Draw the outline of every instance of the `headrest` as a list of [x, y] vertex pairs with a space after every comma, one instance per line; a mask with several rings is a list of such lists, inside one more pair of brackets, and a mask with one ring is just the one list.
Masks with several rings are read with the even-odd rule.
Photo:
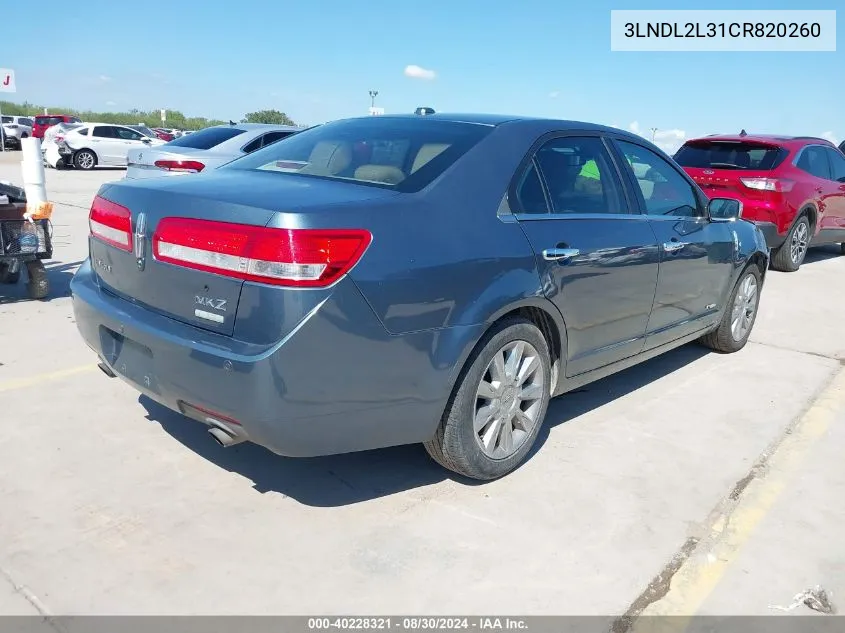
[[346, 143], [340, 143], [328, 141], [321, 141], [316, 144], [309, 157], [309, 164], [299, 171], [300, 173], [318, 175], [336, 175], [348, 168], [352, 159], [352, 154], [350, 146]]
[[385, 165], [367, 164], [357, 168], [354, 173], [354, 179], [394, 185], [400, 183], [405, 179], [405, 175], [399, 168]]
[[412, 166], [411, 173], [415, 172], [449, 148], [450, 144], [433, 143], [422, 145], [416, 156]]

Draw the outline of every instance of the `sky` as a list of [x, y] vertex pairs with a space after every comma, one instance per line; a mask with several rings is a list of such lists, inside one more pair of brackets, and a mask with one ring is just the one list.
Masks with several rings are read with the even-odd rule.
[[[754, 53], [610, 52], [610, 9], [799, 9], [805, 3], [768, 0], [690, 2], [526, 0], [511, 2], [488, 0], [366, 0], [358, 3], [345, 0], [217, 0], [200, 4], [185, 1], [120, 3], [109, 0], [76, 0], [70, 12], [66, 0], [38, 0], [38, 14], [46, 17], [36, 35], [26, 28], [5, 31], [0, 44], [0, 66], [15, 69], [18, 91], [11, 100], [95, 110], [178, 109], [187, 115], [239, 120], [245, 113], [263, 109], [281, 109], [298, 123], [309, 124], [368, 113], [370, 89], [379, 91], [374, 104], [389, 113], [411, 112], [420, 105], [446, 112], [494, 112], [596, 122], [632, 130], [648, 137], [656, 127], [655, 141], [671, 151], [687, 138], [708, 134], [747, 132], [826, 136], [838, 142], [845, 138], [845, 42], [843, 26], [837, 24], [839, 51], [822, 53]], [[841, 0], [814, 0], [811, 9], [836, 9]]]

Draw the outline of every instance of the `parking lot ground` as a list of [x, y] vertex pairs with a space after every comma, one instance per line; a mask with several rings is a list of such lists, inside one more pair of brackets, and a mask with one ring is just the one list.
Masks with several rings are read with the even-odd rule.
[[[845, 347], [840, 315], [845, 313], [845, 260], [832, 249], [813, 251], [798, 274], [769, 273], [753, 340], [737, 355], [716, 355], [693, 344], [553, 401], [537, 451], [523, 467], [502, 480], [478, 486], [448, 475], [415, 446], [316, 459], [286, 460], [249, 443], [222, 450], [200, 426], [139, 397], [131, 387], [102, 375], [76, 332], [66, 282], [86, 254], [87, 208], [99, 184], [123, 176], [122, 172], [48, 171], [48, 191], [55, 202], [55, 260], [49, 263], [54, 292], [49, 302], [23, 301], [23, 286], [0, 290], [0, 613], [27, 613], [34, 609], [55, 614], [314, 613], [621, 614], [628, 612], [762, 613], [813, 584], [845, 597], [842, 497], [845, 480], [841, 463], [845, 440], [841, 385]], [[0, 179], [19, 180], [17, 164], [0, 161]]]

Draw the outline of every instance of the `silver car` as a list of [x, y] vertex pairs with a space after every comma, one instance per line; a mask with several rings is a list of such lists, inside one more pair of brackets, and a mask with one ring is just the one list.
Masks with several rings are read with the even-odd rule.
[[169, 143], [153, 148], [141, 148], [130, 150], [128, 157], [127, 179], [135, 179], [188, 174], [216, 168], [222, 165], [298, 132], [301, 128], [291, 126], [267, 124], [232, 124], [209, 127], [175, 139]]

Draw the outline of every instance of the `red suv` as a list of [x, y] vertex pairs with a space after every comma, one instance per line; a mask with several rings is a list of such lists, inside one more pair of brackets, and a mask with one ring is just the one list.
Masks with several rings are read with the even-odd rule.
[[83, 123], [78, 117], [61, 114], [47, 114], [45, 115], [38, 115], [34, 117], [34, 122], [32, 136], [36, 138], [43, 138], [45, 131], [52, 126], [61, 123]]
[[683, 145], [674, 158], [700, 186], [709, 197], [734, 197], [743, 203], [742, 217], [757, 224], [763, 232], [772, 251], [772, 268], [789, 272], [798, 270], [809, 246], [840, 243], [845, 255], [845, 155], [833, 144], [821, 138], [754, 135], [742, 134], [734, 136], [717, 135], [691, 140]]

